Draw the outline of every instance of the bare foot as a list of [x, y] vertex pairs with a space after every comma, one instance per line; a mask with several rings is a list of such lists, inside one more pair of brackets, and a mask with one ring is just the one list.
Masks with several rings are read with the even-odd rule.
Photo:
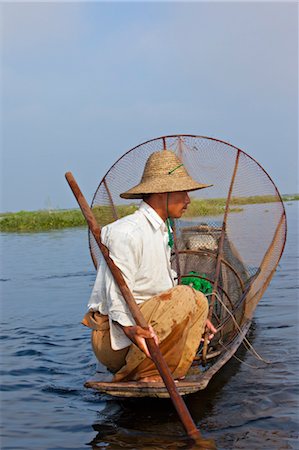
[[[161, 382], [163, 381], [161, 377], [157, 375], [158, 376], [151, 376], [142, 378], [137, 381], [141, 382]], [[186, 378], [184, 377], [186, 376], [182, 376], [177, 379], [174, 380], [176, 383]]]
[[162, 378], [161, 377], [157, 375], [158, 376], [150, 376], [139, 379], [138, 381], [143, 382], [162, 382]]

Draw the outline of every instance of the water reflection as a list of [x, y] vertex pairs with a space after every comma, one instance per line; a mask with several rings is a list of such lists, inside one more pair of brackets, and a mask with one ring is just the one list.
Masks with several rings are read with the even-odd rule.
[[[97, 434], [89, 444], [92, 449], [98, 449], [104, 447], [113, 450], [127, 448], [142, 450], [149, 449], [195, 449], [204, 448], [195, 444], [186, 437], [184, 430], [170, 399], [132, 398], [122, 400], [110, 398], [100, 416], [99, 420], [92, 425]], [[195, 422], [205, 438], [210, 440], [214, 437], [209, 424], [209, 430], [204, 425], [205, 418], [211, 416], [215, 405], [221, 393], [223, 386], [238, 372], [241, 362], [232, 358], [226, 365], [219, 374], [214, 377], [206, 389], [197, 393], [184, 397], [187, 406]], [[241, 361], [246, 355], [246, 349], [242, 344], [236, 354]], [[255, 328], [253, 324], [246, 338], [253, 342]]]
[[[242, 449], [257, 450], [261, 448], [268, 450], [279, 449], [295, 449], [298, 441], [296, 418], [289, 417], [282, 430], [278, 421], [283, 419], [281, 413], [277, 414], [278, 402], [282, 402], [281, 407], [286, 411], [283, 400], [290, 405], [292, 401], [292, 396], [288, 395], [288, 383], [281, 380], [280, 391], [269, 388], [271, 384], [265, 374], [269, 375], [271, 368], [278, 373], [282, 364], [278, 359], [274, 362], [270, 366], [253, 358], [242, 343], [235, 356], [239, 359], [232, 358], [211, 381], [206, 389], [185, 397], [186, 404], [198, 428], [206, 439], [213, 439], [217, 444], [217, 450]], [[92, 449], [107, 448], [111, 450], [118, 450], [125, 448], [141, 450], [152, 449], [193, 449], [200, 448], [192, 443], [186, 436], [172, 404], [169, 399], [138, 399], [114, 400], [110, 398], [107, 402], [97, 421], [93, 423], [92, 427], [96, 434], [89, 445]], [[253, 346], [262, 331], [254, 321], [246, 337]]]
[[[170, 401], [162, 400], [119, 401], [103, 396], [83, 387], [85, 381], [92, 378], [96, 370], [96, 363], [91, 349], [89, 331], [80, 325], [92, 287], [95, 275], [89, 255], [86, 230], [70, 230], [62, 232], [34, 235], [0, 234], [5, 262], [1, 279], [2, 309], [0, 338], [3, 346], [1, 362], [1, 407], [1, 450], [83, 450], [87, 448], [134, 449], [189, 448], [181, 425]], [[288, 239], [284, 254], [274, 278], [255, 312], [255, 323], [249, 338], [260, 355], [273, 362], [269, 365], [256, 361], [250, 353], [241, 348], [237, 356], [245, 361], [244, 365], [233, 359], [211, 381], [207, 389], [186, 399], [187, 405], [202, 435], [216, 440], [218, 450], [277, 450], [298, 448], [298, 368], [298, 299], [296, 289], [298, 273], [297, 203], [287, 205], [288, 225]]]

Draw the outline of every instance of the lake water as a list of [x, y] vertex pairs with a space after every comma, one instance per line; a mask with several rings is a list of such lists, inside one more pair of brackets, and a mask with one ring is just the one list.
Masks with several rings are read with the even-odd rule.
[[[30, 234], [1, 234], [2, 262], [1, 285], [1, 427], [1, 450], [121, 449], [163, 449], [190, 448], [182, 436], [182, 428], [169, 400], [120, 401], [105, 397], [83, 387], [85, 381], [94, 377], [96, 365], [90, 346], [89, 331], [80, 324], [96, 276], [89, 254], [86, 230], [73, 229], [48, 233]], [[218, 449], [299, 449], [298, 432], [298, 291], [296, 287], [298, 280], [298, 201], [285, 204], [288, 221], [288, 237], [285, 251], [273, 280], [257, 308], [250, 334], [250, 339], [255, 349], [269, 364], [258, 361], [245, 349], [239, 349], [238, 357], [243, 363], [233, 358], [212, 381], [206, 390], [190, 397], [186, 401], [194, 420], [205, 437], [215, 439]]]

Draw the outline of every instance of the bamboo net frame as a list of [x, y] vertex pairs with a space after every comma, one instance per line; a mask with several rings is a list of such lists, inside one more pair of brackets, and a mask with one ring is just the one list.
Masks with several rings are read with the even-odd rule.
[[[257, 161], [240, 149], [226, 142], [209, 137], [192, 135], [169, 135], [150, 140], [135, 147], [119, 158], [102, 179], [94, 195], [91, 206], [101, 228], [125, 215], [132, 213], [138, 208], [139, 201], [120, 199], [119, 194], [139, 183], [146, 160], [152, 152], [166, 149], [174, 151], [182, 161], [190, 175], [200, 183], [213, 184], [211, 188], [191, 192], [191, 204], [183, 217], [174, 221], [174, 249], [172, 257], [172, 265], [178, 275], [178, 283], [190, 270], [198, 272], [199, 276], [210, 280], [213, 286], [213, 293], [217, 293], [240, 325], [252, 317], [256, 306], [270, 282], [284, 249], [286, 237], [286, 215], [281, 197], [273, 181]], [[216, 300], [216, 295], [211, 295], [209, 315], [215, 326], [219, 328], [222, 341], [227, 342], [234, 338], [237, 331], [232, 319]], [[96, 268], [101, 257], [91, 234], [89, 240], [91, 256]], [[208, 350], [205, 344], [204, 359]], [[192, 214], [188, 216], [188, 209]]]

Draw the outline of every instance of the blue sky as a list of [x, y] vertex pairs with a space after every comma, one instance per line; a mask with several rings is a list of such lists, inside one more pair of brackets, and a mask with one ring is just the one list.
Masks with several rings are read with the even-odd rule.
[[68, 208], [76, 206], [64, 178], [64, 172], [73, 171], [89, 203], [104, 174], [123, 153], [146, 140], [167, 134], [188, 133], [218, 138], [233, 144], [250, 154], [266, 169], [282, 193], [298, 192], [298, 42], [298, 4], [293, 2], [50, 2], [3, 2], [1, 6], [1, 206], [0, 211], [34, 210], [52, 207]]

